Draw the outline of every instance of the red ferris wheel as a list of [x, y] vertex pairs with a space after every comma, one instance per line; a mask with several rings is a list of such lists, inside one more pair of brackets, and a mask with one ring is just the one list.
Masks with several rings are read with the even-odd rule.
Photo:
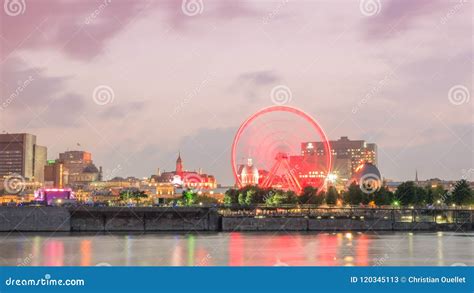
[[323, 130], [312, 117], [299, 109], [287, 106], [272, 106], [259, 111], [245, 120], [238, 130], [233, 141], [231, 155], [232, 168], [237, 187], [257, 185], [263, 188], [276, 188], [295, 191], [298, 195], [306, 185], [322, 189], [326, 181], [328, 175], [331, 171], [332, 156], [330, 144]]

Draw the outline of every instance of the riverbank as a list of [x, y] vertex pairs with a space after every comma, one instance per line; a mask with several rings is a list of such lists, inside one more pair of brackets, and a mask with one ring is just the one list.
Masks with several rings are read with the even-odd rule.
[[221, 231], [225, 232], [240, 231], [397, 231], [474, 231], [474, 214], [473, 210], [449, 209], [408, 209], [340, 208], [263, 207], [242, 209], [238, 208], [190, 207], [173, 208], [169, 207], [88, 207], [83, 206], [74, 208], [52, 207], [0, 207], [0, 232], [81, 232], [89, 231], [93, 232], [136, 231]]

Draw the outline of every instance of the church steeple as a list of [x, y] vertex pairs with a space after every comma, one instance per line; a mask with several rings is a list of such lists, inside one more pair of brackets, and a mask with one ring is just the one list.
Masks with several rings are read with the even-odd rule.
[[183, 170], [183, 166], [182, 161], [180, 154], [180, 153], [179, 151], [178, 157], [176, 161], [176, 174], [178, 175], [182, 174]]
[[418, 182], [418, 173], [416, 168], [415, 181], [417, 184]]

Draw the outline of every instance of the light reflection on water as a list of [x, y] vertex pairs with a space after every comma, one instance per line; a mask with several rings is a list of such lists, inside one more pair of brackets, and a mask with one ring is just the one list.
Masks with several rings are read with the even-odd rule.
[[0, 234], [0, 265], [49, 266], [92, 266], [97, 265], [136, 266], [353, 266], [424, 265], [447, 266], [458, 264], [474, 265], [474, 233], [451, 233], [447, 232], [429, 233], [360, 233], [354, 232], [338, 233], [233, 233], [156, 234], [85, 234], [81, 233], [69, 234]]

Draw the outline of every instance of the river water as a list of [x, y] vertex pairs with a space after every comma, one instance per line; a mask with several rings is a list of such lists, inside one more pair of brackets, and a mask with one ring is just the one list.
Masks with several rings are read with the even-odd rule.
[[133, 234], [129, 233], [99, 234], [73, 233], [36, 234], [24, 233], [0, 233], [0, 265], [19, 266], [203, 266], [382, 266], [456, 266], [465, 265], [474, 266], [474, 233], [433, 232], [429, 233], [410, 233], [406, 232], [374, 233], [242, 233], [201, 233], [185, 234], [173, 233], [167, 234], [161, 233]]

